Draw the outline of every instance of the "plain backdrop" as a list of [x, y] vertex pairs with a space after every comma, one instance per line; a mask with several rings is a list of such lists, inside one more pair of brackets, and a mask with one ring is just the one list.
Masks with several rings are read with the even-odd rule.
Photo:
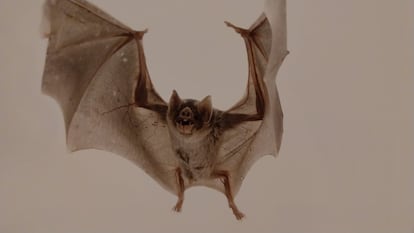
[[[111, 153], [89, 150], [70, 154], [66, 149], [63, 119], [60, 109], [54, 100], [41, 94], [40, 88], [47, 41], [39, 36], [42, 0], [0, 0], [0, 232], [86, 232], [244, 232], [323, 233], [336, 232], [414, 233], [414, 27], [414, 2], [406, 0], [288, 0], [288, 47], [291, 52], [280, 70], [277, 81], [285, 115], [285, 133], [279, 158], [264, 157], [251, 169], [236, 199], [240, 209], [248, 216], [241, 222], [236, 221], [228, 206], [224, 195], [208, 188], [193, 188], [187, 191], [182, 213], [178, 214], [171, 210], [177, 198], [165, 191], [140, 169], [128, 161]], [[247, 66], [244, 46], [241, 37], [223, 24], [227, 20], [246, 28], [261, 14], [263, 2], [259, 0], [174, 0], [93, 0], [95, 4], [134, 29], [150, 29], [144, 40], [151, 75], [156, 88], [166, 100], [176, 88], [182, 97], [201, 98], [210, 94], [216, 108], [227, 109], [243, 95], [247, 77]]]

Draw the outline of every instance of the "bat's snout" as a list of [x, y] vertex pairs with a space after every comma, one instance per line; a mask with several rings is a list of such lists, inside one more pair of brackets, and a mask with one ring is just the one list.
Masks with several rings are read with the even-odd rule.
[[188, 119], [193, 119], [193, 114], [192, 110], [188, 107], [185, 107], [185, 108], [181, 110], [180, 115], [179, 113], [180, 118], [190, 120]]
[[180, 132], [180, 133], [188, 135], [191, 134], [194, 126], [194, 114], [190, 107], [186, 107], [181, 110], [177, 119], [176, 122], [177, 127]]

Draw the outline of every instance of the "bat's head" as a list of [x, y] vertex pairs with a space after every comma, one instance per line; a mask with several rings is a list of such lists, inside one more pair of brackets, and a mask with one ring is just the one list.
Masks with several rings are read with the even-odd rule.
[[169, 103], [167, 116], [170, 127], [176, 130], [183, 135], [192, 135], [201, 132], [205, 131], [210, 128], [209, 125], [213, 114], [213, 110], [210, 96], [205, 97], [204, 99], [200, 101], [189, 99], [182, 100], [178, 95], [176, 91], [174, 90], [171, 96]]

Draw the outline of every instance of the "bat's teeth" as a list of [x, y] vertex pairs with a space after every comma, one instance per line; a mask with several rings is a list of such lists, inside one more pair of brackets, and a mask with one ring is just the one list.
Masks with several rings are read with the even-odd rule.
[[[179, 131], [183, 134], [188, 135], [192, 133], [193, 123], [192, 121], [186, 120], [181, 120], [177, 121], [177, 127]], [[186, 122], [188, 123], [185, 123]]]
[[182, 124], [185, 125], [189, 125], [190, 123], [190, 121], [188, 120], [183, 120]]

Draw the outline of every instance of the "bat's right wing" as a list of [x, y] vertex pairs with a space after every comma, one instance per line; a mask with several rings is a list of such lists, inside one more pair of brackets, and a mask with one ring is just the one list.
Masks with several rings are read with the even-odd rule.
[[[234, 119], [239, 123], [233, 127], [224, 131], [222, 145], [219, 151], [219, 160], [217, 169], [221, 170], [228, 171], [230, 176], [230, 184], [233, 189], [233, 193], [236, 194], [240, 186], [243, 179], [252, 165], [260, 158], [265, 155], [277, 155], [280, 147], [283, 129], [283, 115], [278, 93], [275, 82], [277, 72], [285, 57], [288, 53], [287, 49], [286, 22], [286, 0], [267, 0], [265, 6], [265, 12], [253, 24], [249, 29], [243, 29], [227, 23], [242, 35], [246, 45], [249, 68], [249, 72], [247, 89], [245, 97], [233, 107], [224, 113], [230, 116], [230, 122]], [[222, 185], [217, 183], [210, 186], [223, 191]]]
[[45, 5], [45, 13], [50, 23], [49, 30], [46, 34], [49, 39], [46, 61], [42, 84], [42, 89], [44, 93], [54, 98], [59, 104], [63, 112], [66, 129], [68, 147], [72, 151], [93, 148], [112, 152], [120, 155], [132, 161], [144, 170], [170, 192], [177, 193], [175, 169], [178, 165], [173, 153], [165, 119], [166, 104], [156, 92], [151, 83], [145, 62], [145, 58], [142, 43], [142, 37], [145, 31], [134, 31], [86, 1], [82, 0], [48, 0]]

